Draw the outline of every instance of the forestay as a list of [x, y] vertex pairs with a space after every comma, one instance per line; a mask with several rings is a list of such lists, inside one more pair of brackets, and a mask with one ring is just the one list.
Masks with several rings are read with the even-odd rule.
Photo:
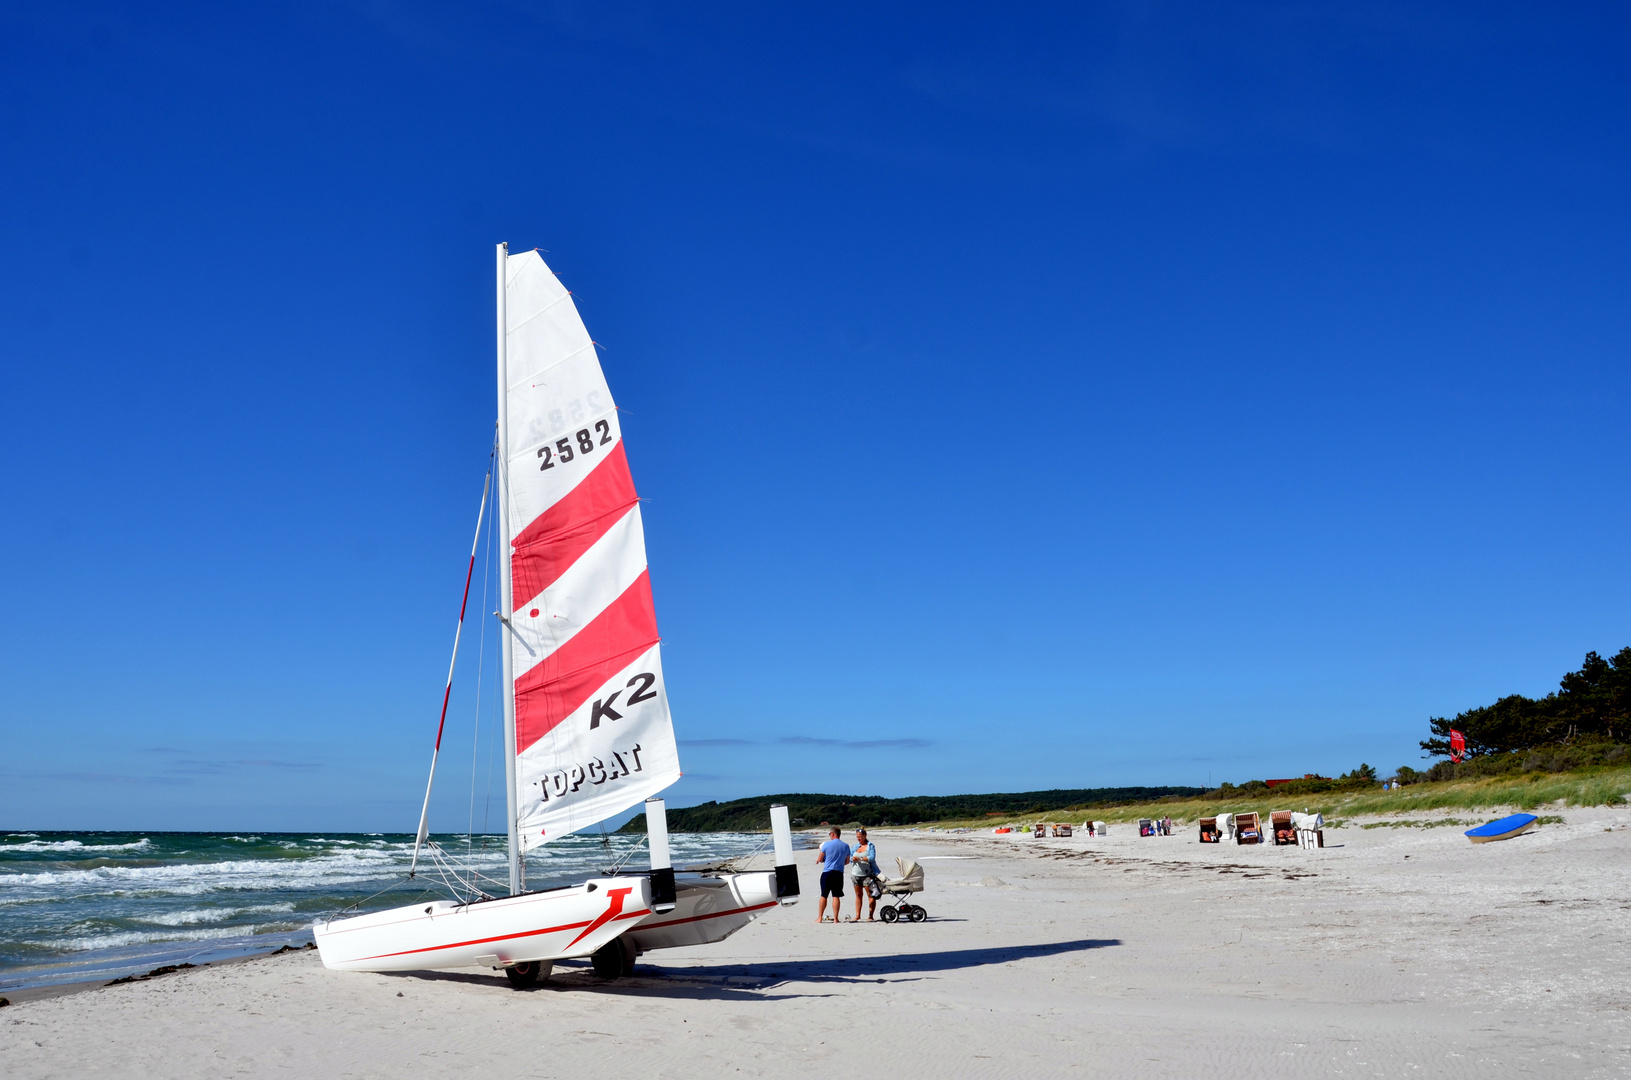
[[507, 256], [505, 266], [506, 454], [505, 535], [511, 546], [509, 613], [516, 763], [516, 809], [521, 846], [524, 851], [612, 816], [672, 784], [681, 775], [663, 677], [639, 506], [621, 439], [618, 415], [588, 334], [569, 295], [536, 251]]

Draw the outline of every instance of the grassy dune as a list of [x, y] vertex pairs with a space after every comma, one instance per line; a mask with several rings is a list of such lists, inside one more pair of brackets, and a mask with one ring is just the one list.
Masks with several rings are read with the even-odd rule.
[[1547, 805], [1592, 806], [1622, 803], [1631, 792], [1631, 767], [1589, 769], [1571, 773], [1529, 773], [1491, 778], [1418, 783], [1387, 792], [1379, 788], [1296, 795], [1277, 794], [1273, 791], [1170, 799], [1110, 806], [1078, 807], [999, 820], [991, 817], [930, 823], [939, 827], [1017, 825], [1037, 820], [1066, 821], [1093, 819], [1117, 824], [1166, 816], [1185, 823], [1221, 812], [1267, 811], [1284, 809], [1317, 811], [1328, 819], [1408, 813], [1412, 811], [1457, 810], [1465, 811], [1530, 810]]

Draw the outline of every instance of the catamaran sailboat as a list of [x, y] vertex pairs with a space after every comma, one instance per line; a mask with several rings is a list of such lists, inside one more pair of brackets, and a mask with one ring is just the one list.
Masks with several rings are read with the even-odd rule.
[[[495, 512], [505, 558], [499, 558], [509, 895], [434, 901], [314, 924], [314, 935], [325, 967], [342, 970], [391, 971], [473, 966], [502, 968], [517, 989], [546, 977], [555, 960], [588, 956], [604, 978], [626, 974], [643, 951], [720, 941], [772, 907], [797, 902], [798, 884], [786, 806], [771, 807], [775, 870], [755, 873], [679, 873], [672, 868], [662, 791], [681, 776], [666, 692], [640, 516], [617, 413], [594, 348], [570, 295], [535, 250], [511, 256], [502, 243], [496, 253], [497, 425]], [[625, 811], [645, 800], [650, 867], [564, 887], [527, 891], [523, 853]], [[440, 724], [415, 847], [415, 867], [428, 834], [429, 800], [441, 738]]]

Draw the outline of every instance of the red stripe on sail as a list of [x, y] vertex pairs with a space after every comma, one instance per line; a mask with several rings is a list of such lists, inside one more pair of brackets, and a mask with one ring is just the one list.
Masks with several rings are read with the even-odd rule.
[[586, 702], [604, 683], [658, 641], [648, 569], [586, 626], [555, 651], [515, 681], [515, 701], [517, 753], [525, 751]]
[[572, 490], [524, 528], [512, 542], [512, 611], [521, 607], [552, 584], [638, 501], [621, 440]]

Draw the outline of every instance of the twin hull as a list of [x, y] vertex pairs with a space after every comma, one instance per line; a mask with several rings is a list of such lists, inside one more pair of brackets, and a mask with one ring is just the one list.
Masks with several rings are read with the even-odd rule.
[[623, 936], [638, 952], [709, 943], [722, 940], [779, 904], [775, 873], [746, 873], [742, 874], [676, 874], [676, 905], [672, 911], [653, 915], [641, 921]]
[[660, 915], [652, 911], [649, 879], [643, 875], [612, 876], [579, 885], [472, 903], [435, 901], [314, 924], [314, 937], [325, 967], [336, 970], [395, 971], [474, 966], [500, 967], [522, 962], [545, 961], [588, 956], [622, 934], [637, 952], [720, 941], [778, 903], [775, 873], [709, 875], [677, 874], [676, 907]]

